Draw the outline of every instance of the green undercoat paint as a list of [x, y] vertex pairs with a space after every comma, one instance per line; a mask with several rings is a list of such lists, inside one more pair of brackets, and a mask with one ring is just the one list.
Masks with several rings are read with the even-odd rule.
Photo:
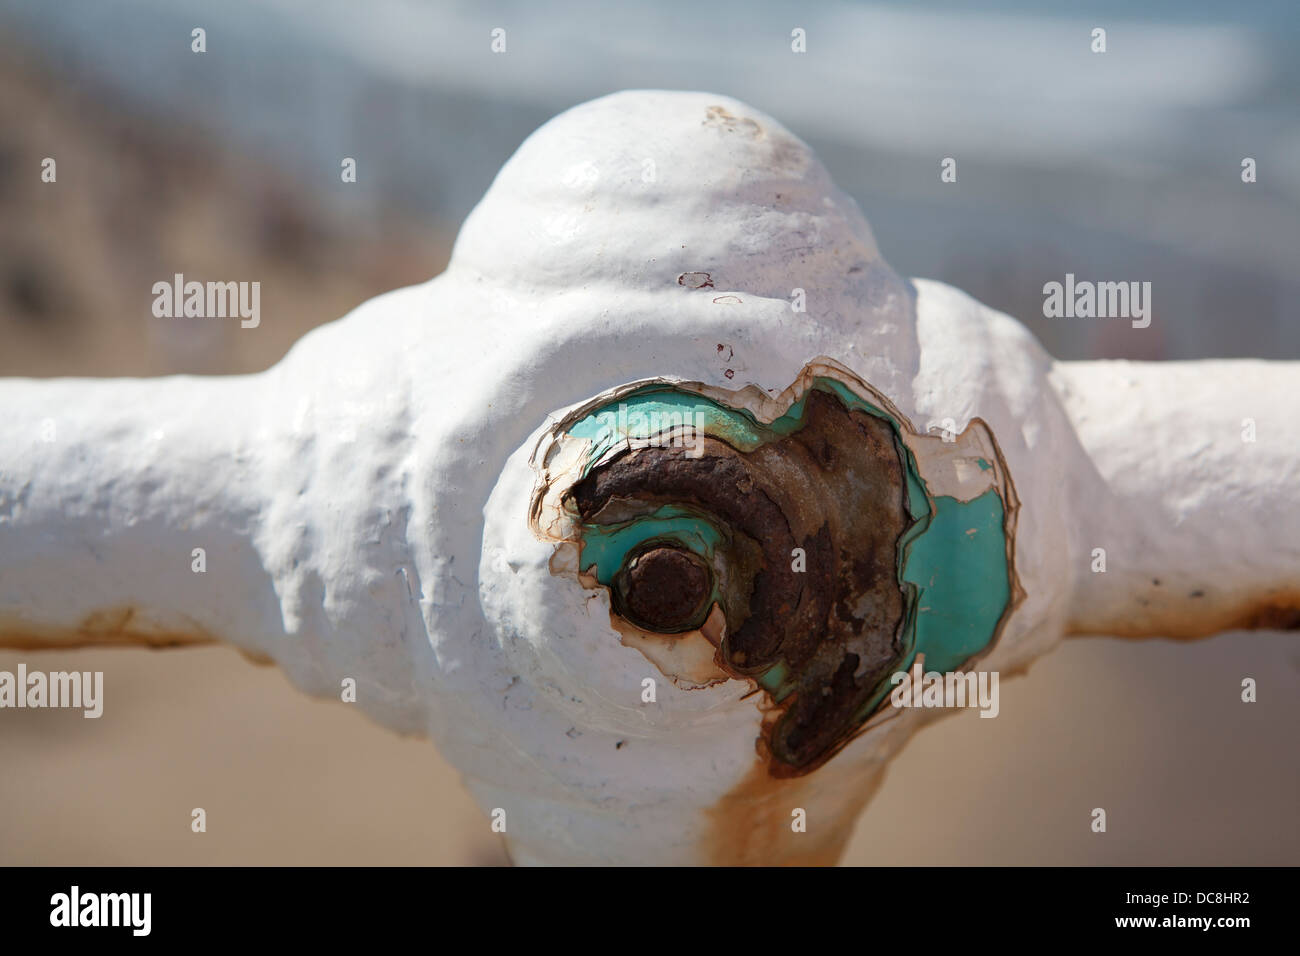
[[[584, 528], [582, 555], [585, 570], [594, 570], [594, 576], [602, 585], [611, 586], [627, 555], [648, 540], [671, 540], [702, 556], [712, 565], [717, 546], [725, 539], [724, 533], [710, 520], [692, 509], [667, 504], [649, 515], [639, 517], [632, 521], [606, 525], [591, 524]], [[719, 598], [716, 580], [710, 602]]]
[[[897, 559], [898, 579], [906, 595], [902, 656], [897, 669], [908, 669], [918, 653], [924, 653], [926, 670], [953, 671], [989, 645], [1011, 596], [1002, 497], [991, 489], [969, 501], [929, 494], [911, 451], [902, 441], [902, 427], [895, 418], [861, 398], [835, 379], [818, 378], [812, 387], [836, 395], [844, 405], [886, 420], [894, 431], [906, 478], [906, 504], [913, 523], [900, 538]], [[609, 452], [630, 439], [647, 441], [693, 423], [695, 436], [709, 435], [744, 453], [802, 428], [806, 401], [802, 398], [772, 423], [762, 423], [750, 414], [665, 384], [640, 388], [582, 418], [568, 429], [568, 435], [591, 442], [583, 477]], [[717, 549], [727, 534], [704, 515], [682, 506], [663, 506], [652, 514], [616, 525], [584, 525], [582, 562], [604, 586], [610, 585], [628, 553], [648, 539], [673, 539], [711, 562]], [[792, 690], [785, 663], [777, 663], [757, 680], [779, 701]], [[884, 681], [858, 716], [864, 720], [891, 689]], [[980, 458], [978, 467], [988, 471], [990, 463]]]
[[935, 498], [935, 511], [927, 532], [912, 541], [904, 562], [903, 580], [918, 588], [915, 651], [924, 652], [926, 670], [951, 671], [985, 648], [1010, 599], [1002, 499], [992, 488], [968, 503], [946, 496]]

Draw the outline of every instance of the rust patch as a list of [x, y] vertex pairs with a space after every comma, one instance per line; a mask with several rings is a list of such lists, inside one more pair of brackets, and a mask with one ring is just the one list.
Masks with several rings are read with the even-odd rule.
[[737, 117], [729, 112], [726, 108], [719, 105], [708, 107], [702, 125], [730, 133], [739, 133], [753, 139], [758, 139], [765, 135], [761, 126], [755, 121], [746, 117]]
[[[854, 717], [901, 654], [905, 599], [896, 571], [898, 540], [911, 522], [906, 510], [902, 453], [889, 424], [874, 416], [849, 408], [827, 392], [810, 391], [802, 428], [744, 454], [716, 438], [706, 437], [699, 458], [680, 447], [628, 449], [596, 467], [569, 491], [569, 499], [584, 525], [672, 504], [706, 515], [725, 530], [728, 540], [714, 570], [726, 626], [715, 656], [716, 664], [733, 677], [757, 680], [780, 667], [779, 703], [765, 715], [762, 744], [772, 777], [799, 776], [819, 766], [855, 733]], [[622, 609], [617, 586], [613, 606]]]
[[1285, 603], [1267, 602], [1245, 609], [1238, 617], [1232, 627], [1242, 629], [1288, 630], [1300, 630], [1300, 599], [1293, 598]]
[[72, 627], [53, 627], [34, 624], [17, 617], [0, 617], [0, 648], [32, 651], [55, 650], [120, 646], [145, 646], [158, 649], [215, 643], [217, 639], [196, 626], [188, 630], [162, 628], [146, 620], [135, 606], [125, 605], [92, 612]]
[[614, 595], [616, 609], [629, 620], [657, 633], [677, 633], [693, 629], [700, 624], [711, 592], [712, 574], [702, 558], [683, 548], [655, 545], [632, 556], [615, 582]]
[[1069, 637], [1110, 636], [1132, 639], [1164, 638], [1178, 640], [1196, 640], [1235, 630], [1300, 631], [1300, 588], [1272, 588], [1256, 594], [1216, 593], [1211, 585], [1191, 591], [1183, 601], [1171, 597], [1166, 589], [1161, 592], [1158, 600], [1149, 599], [1139, 612], [1128, 615], [1119, 620], [1071, 623], [1066, 633]]
[[[838, 862], [860, 812], [885, 779], [883, 765], [837, 792], [816, 777], [773, 778], [764, 760], [757, 760], [742, 782], [706, 811], [709, 824], [702, 849], [711, 866], [833, 866]], [[792, 831], [793, 809], [802, 807], [808, 815], [807, 832]]]
[[[700, 844], [705, 860], [720, 865], [780, 864], [791, 865], [827, 865], [836, 862], [861, 811], [884, 779], [884, 761], [866, 765], [827, 762], [853, 739], [899, 716], [899, 711], [881, 712], [846, 733], [834, 733], [819, 755], [800, 765], [779, 761], [769, 744], [802, 695], [805, 707], [815, 707], [822, 688], [814, 680], [794, 681], [794, 694], [782, 694], [771, 679], [760, 685], [758, 675], [741, 673], [752, 661], [736, 659], [733, 640], [723, 654], [723, 639], [738, 632], [749, 619], [747, 597], [773, 587], [770, 580], [761, 588], [742, 589], [740, 605], [728, 604], [726, 617], [720, 604], [715, 604], [709, 622], [722, 619], [707, 637], [716, 646], [715, 667], [721, 679], [745, 679], [752, 689], [739, 699], [754, 702], [761, 717], [760, 735], [755, 741], [755, 758], [747, 773], [705, 813], [707, 825]], [[765, 423], [782, 417], [798, 397], [829, 398], [811, 387], [820, 376], [841, 382], [892, 417], [911, 438], [881, 433], [872, 451], [883, 465], [875, 470], [899, 480], [906, 446], [923, 439], [898, 409], [851, 370], [825, 356], [807, 364], [796, 381], [781, 393], [751, 385], [734, 392], [702, 382], [685, 383], [685, 387], [730, 408], [741, 408]], [[581, 446], [554, 442], [554, 434], [534, 452], [533, 467], [544, 465], [545, 475], [536, 487], [529, 515], [535, 533], [557, 544], [551, 563], [552, 574], [574, 574], [586, 588], [601, 587], [592, 575], [580, 571], [581, 539], [574, 536], [573, 522], [580, 520], [573, 491], [560, 480], [580, 461]], [[828, 488], [823, 472], [834, 467], [836, 451], [854, 448], [864, 437], [846, 443], [828, 442], [823, 448], [803, 447], [801, 454], [823, 453], [823, 467], [810, 469], [808, 460], [786, 462], [790, 482], [778, 485], [795, 489], [788, 500], [778, 495], [783, 507], [793, 504], [791, 516], [781, 512], [791, 538], [821, 528], [843, 532], [847, 501], [857, 501], [860, 487], [847, 494]], [[982, 420], [974, 418], [969, 428], [980, 428], [991, 446], [983, 456], [993, 463], [1004, 500], [1004, 527], [1012, 594], [986, 648], [972, 660], [989, 655], [998, 642], [1011, 613], [1024, 599], [1013, 560], [1014, 530], [1019, 505], [1000, 448]], [[847, 654], [845, 643], [832, 639], [819, 657], [823, 635], [805, 630], [802, 636], [811, 643], [816, 674], [841, 681], [828, 687], [830, 697], [846, 686], [848, 669], [840, 670]], [[768, 569], [761, 542], [737, 533], [727, 545], [745, 544], [752, 553], [734, 562], [742, 572]], [[624, 384], [570, 412], [573, 421], [658, 379]], [[725, 475], [726, 459], [749, 457], [752, 473], [761, 449], [745, 457], [729, 445], [719, 449], [705, 438], [704, 458], [720, 459], [718, 477]], [[604, 466], [650, 452], [644, 467], [649, 471], [655, 451], [638, 447], [604, 460], [586, 476], [590, 479]], [[898, 538], [886, 536], [888, 548], [862, 548], [869, 555], [889, 555], [889, 580], [897, 582], [894, 560]], [[810, 818], [807, 833], [794, 833], [790, 813], [796, 807], [805, 807]], [[806, 508], [835, 508], [838, 523], [808, 521]], [[802, 578], [807, 588], [798, 595], [801, 602], [820, 600], [826, 591]], [[636, 505], [638, 490], [630, 480], [615, 501]], [[629, 647], [629, 624], [611, 611], [611, 623]], [[881, 650], [887, 628], [879, 628], [865, 647]], [[837, 564], [836, 584], [853, 571], [851, 561]], [[745, 483], [731, 486], [746, 495], [752, 491], [753, 474], [745, 473]], [[943, 494], [960, 494], [960, 476], [942, 475], [954, 489]], [[836, 610], [859, 610], [853, 602], [835, 601]], [[641, 633], [649, 640], [663, 642], [673, 635]], [[890, 640], [901, 643], [902, 620]], [[668, 474], [676, 470], [660, 461], [660, 470]], [[784, 564], [774, 561], [771, 566], [774, 577]], [[853, 684], [862, 679], [862, 672], [853, 668]], [[782, 613], [800, 610], [797, 604], [782, 608]], [[847, 624], [836, 615], [842, 636]], [[663, 667], [655, 657], [643, 649], [649, 659]], [[613, 514], [595, 515], [597, 523]], [[691, 637], [710, 631], [707, 625]], [[747, 518], [762, 522], [747, 511]], [[738, 622], [735, 607], [742, 609]]]

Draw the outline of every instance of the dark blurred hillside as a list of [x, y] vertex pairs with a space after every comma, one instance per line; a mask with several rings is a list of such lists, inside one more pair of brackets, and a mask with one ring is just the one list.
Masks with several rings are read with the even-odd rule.
[[[375, 294], [430, 278], [445, 267], [453, 229], [434, 232], [392, 210], [354, 220], [330, 198], [347, 184], [296, 182], [254, 157], [234, 151], [199, 126], [165, 126], [140, 118], [92, 90], [65, 83], [54, 68], [17, 55], [0, 60], [0, 375], [136, 375], [256, 371], [273, 364], [309, 328], [338, 317]], [[151, 287], [179, 272], [191, 280], [261, 281], [261, 324], [244, 330], [237, 321], [155, 318]], [[40, 177], [45, 156], [56, 160], [57, 181], [45, 184]]]

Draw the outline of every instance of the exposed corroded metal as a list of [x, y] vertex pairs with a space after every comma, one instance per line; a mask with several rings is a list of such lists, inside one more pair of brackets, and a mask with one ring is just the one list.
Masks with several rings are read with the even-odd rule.
[[[727, 625], [717, 660], [733, 676], [767, 680], [781, 712], [768, 729], [767, 745], [783, 773], [808, 769], [854, 729], [853, 718], [898, 658], [905, 600], [896, 571], [898, 542], [911, 521], [905, 507], [905, 483], [900, 451], [888, 423], [861, 411], [849, 409], [827, 392], [810, 392], [800, 429], [745, 453], [720, 440], [707, 438], [700, 458], [681, 447], [634, 449], [601, 464], [573, 488], [572, 499], [583, 523], [599, 522], [603, 511], [615, 502], [622, 522], [669, 504], [697, 511], [722, 528], [726, 542], [713, 557], [720, 581], [719, 600]], [[659, 602], [642, 597], [634, 623], [646, 625], [659, 614], [663, 632], [677, 631], [701, 610], [665, 571], [650, 582], [664, 589]], [[675, 568], [696, 570], [695, 588], [704, 588], [703, 573], [678, 550], [659, 548], [630, 555], [628, 578], [645, 576], [639, 565], [651, 554], [664, 566], [672, 554]], [[676, 615], [662, 605], [680, 600]], [[616, 613], [628, 603], [614, 600]]]
[[[889, 676], [921, 654], [938, 666], [957, 666], [986, 654], [1021, 595], [1010, 547], [1018, 504], [994, 440], [978, 420], [955, 439], [917, 434], [885, 398], [830, 360], [817, 360], [781, 398], [741, 392], [719, 393], [694, 385], [633, 383], [571, 412], [533, 456], [543, 475], [529, 511], [535, 532], [558, 543], [552, 573], [576, 574], [585, 587], [608, 589], [612, 628], [686, 690], [736, 678], [753, 684], [762, 716], [759, 747], [768, 780], [801, 776], [820, 766], [867, 725], [878, 711]], [[928, 463], [922, 478], [917, 455]]]
[[702, 623], [712, 592], [712, 572], [700, 557], [681, 547], [656, 545], [631, 555], [617, 579], [614, 594], [615, 609], [634, 623], [660, 633], [678, 633], [696, 628]]

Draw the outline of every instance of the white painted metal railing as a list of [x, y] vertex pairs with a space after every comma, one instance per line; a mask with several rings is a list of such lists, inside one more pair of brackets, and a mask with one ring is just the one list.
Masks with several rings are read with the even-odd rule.
[[[385, 294], [304, 338], [279, 365], [257, 376], [139, 380], [0, 381], [0, 645], [28, 648], [221, 640], [276, 662], [304, 692], [332, 697], [354, 680], [358, 706], [396, 731], [427, 733], [458, 768], [485, 811], [499, 811], [519, 862], [764, 862], [833, 860], [890, 758], [934, 711], [885, 708], [815, 771], [775, 777], [761, 753], [763, 698], [748, 679], [682, 688], [611, 627], [610, 593], [556, 569], [557, 546], [529, 522], [543, 464], [531, 456], [568, 410], [638, 381], [679, 382], [766, 419], [777, 417], [811, 362], [827, 360], [898, 415], [923, 477], [956, 468], [976, 435], [996, 452], [994, 482], [1019, 509], [1006, 526], [1020, 590], [978, 668], [1013, 673], [1071, 634], [1195, 637], [1238, 627], [1295, 628], [1300, 617], [1300, 446], [1294, 434], [1300, 366], [1250, 361], [1153, 364], [1053, 361], [1018, 323], [937, 282], [901, 280], [881, 258], [866, 221], [802, 143], [769, 118], [723, 96], [627, 92], [582, 106], [557, 118], [523, 144], [464, 227], [448, 271], [424, 285]], [[795, 809], [810, 821], [805, 833], [790, 826]]]

